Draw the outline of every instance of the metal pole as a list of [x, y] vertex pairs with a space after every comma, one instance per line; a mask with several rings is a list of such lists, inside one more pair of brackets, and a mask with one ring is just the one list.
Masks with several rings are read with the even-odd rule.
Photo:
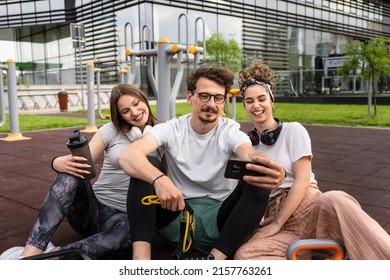
[[[232, 98], [232, 119], [235, 120], [236, 120], [236, 115], [237, 109], [236, 111], [237, 101], [237, 97], [238, 97], [240, 93], [239, 89], [231, 89], [228, 94], [227, 103], [227, 108], [229, 108], [229, 96], [233, 97]], [[228, 112], [224, 112], [227, 114], [229, 113], [229, 110], [226, 111]]]
[[131, 66], [126, 64], [125, 67], [125, 79], [124, 83], [129, 84], [130, 84], [131, 72]]
[[94, 64], [92, 63], [88, 63], [87, 66], [87, 97], [88, 107], [87, 111], [88, 117], [88, 125], [85, 130], [82, 131], [86, 132], [91, 133], [98, 131], [96, 124], [95, 126], [95, 108], [94, 110], [95, 105], [95, 101], [94, 95], [95, 97], [94, 90]]
[[0, 79], [1, 77], [0, 84], [0, 104], [1, 118], [0, 127], [2, 127], [6, 122], [6, 112], [4, 96], [3, 78], [3, 69], [6, 69], [5, 65], [0, 65]]
[[[195, 60], [195, 69], [200, 65], [206, 62], [206, 33], [205, 22], [203, 18], [202, 17], [198, 17], [195, 21], [195, 44], [198, 44], [198, 33], [197, 29], [198, 25], [198, 21], [201, 21], [202, 23], [202, 35], [203, 45], [200, 51], [203, 55], [203, 59], [201, 60], [200, 61], [200, 57], [197, 57], [197, 60]], [[197, 55], [199, 56], [199, 54]]]
[[107, 119], [107, 117], [102, 114], [101, 109], [101, 103], [100, 86], [100, 75], [101, 69], [99, 68], [94, 68], [94, 72], [96, 72], [96, 92], [97, 96], [98, 114], [99, 118], [103, 119]]
[[14, 141], [32, 139], [29, 137], [23, 137], [19, 130], [19, 120], [18, 116], [17, 97], [16, 69], [15, 61], [11, 59], [7, 59], [7, 78], [8, 94], [9, 106], [10, 128], [10, 132], [7, 138], [1, 139], [7, 141]]
[[82, 108], [84, 111], [84, 103], [83, 86], [83, 79], [82, 64], [81, 47], [81, 37], [80, 26], [75, 26], [76, 30], [78, 43], [79, 56], [80, 74], [81, 92], [82, 102]]
[[85, 102], [84, 102], [83, 85], [83, 74], [82, 69], [81, 52], [81, 48], [79, 48], [79, 55], [80, 71], [80, 76], [81, 90], [82, 104], [82, 108], [84, 111], [84, 106]]
[[236, 120], [236, 97], [234, 94], [232, 97], [232, 119], [235, 120]]
[[184, 66], [182, 62], [183, 51], [179, 51], [177, 55], [177, 72], [174, 84], [172, 90], [170, 98], [170, 110], [169, 108], [170, 114], [170, 119], [175, 118], [176, 116], [176, 101], [183, 75], [184, 71]]
[[120, 83], [123, 84], [124, 82], [124, 76], [125, 72], [121, 69], [119, 69], [118, 72], [120, 80]]
[[[148, 56], [147, 63], [147, 73], [150, 85], [157, 99], [158, 99], [159, 96], [158, 87], [153, 75], [154, 74], [153, 57], [151, 56], [158, 56], [158, 49], [150, 49], [152, 45], [152, 34], [151, 29], [149, 25], [144, 25], [142, 29], [141, 38], [142, 45], [141, 46], [141, 51], [142, 55], [140, 56]], [[144, 48], [145, 43], [144, 45], [145, 40], [144, 37], [146, 31], [148, 36], [147, 41], [147, 48]]]
[[15, 72], [16, 68], [15, 65], [15, 61], [11, 60], [7, 60], [8, 68], [7, 78], [8, 92], [9, 107], [10, 125], [10, 133], [13, 134], [19, 133], [19, 125], [18, 110], [17, 103], [16, 76]]
[[98, 111], [100, 117], [101, 115], [101, 107], [100, 90], [100, 69], [95, 68], [94, 71], [95, 73], [96, 71], [96, 91], [97, 97]]
[[[127, 47], [127, 33], [126, 31], [128, 26], [130, 28], [131, 42], [130, 41], [132, 51], [134, 48], [133, 32], [133, 28], [132, 24], [128, 22], [128, 23], [125, 24], [124, 29], [124, 42], [125, 40], [124, 45], [126, 51]], [[125, 59], [127, 63], [128, 61], [128, 56], [125, 56]]]
[[182, 17], [184, 16], [185, 17], [186, 31], [186, 35], [185, 33], [186, 39], [186, 56], [184, 60], [182, 63], [188, 62], [189, 60], [189, 37], [188, 19], [188, 15], [184, 13], [183, 13], [179, 16], [178, 21], [178, 41], [180, 45], [181, 43], [181, 26], [180, 22]]
[[170, 84], [170, 76], [169, 59], [166, 51], [169, 41], [165, 38], [161, 38], [158, 42], [157, 64], [158, 68], [158, 87], [157, 110], [157, 119], [165, 121], [169, 120], [170, 114], [169, 116]]
[[129, 84], [133, 84], [135, 80], [136, 62], [136, 57], [134, 56], [131, 57], [131, 62], [129, 75], [130, 75], [128, 82]]

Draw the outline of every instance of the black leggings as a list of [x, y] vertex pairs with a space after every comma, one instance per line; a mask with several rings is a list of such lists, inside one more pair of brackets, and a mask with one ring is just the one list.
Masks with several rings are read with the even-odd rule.
[[[223, 203], [219, 210], [217, 219], [218, 227], [220, 234], [214, 247], [229, 257], [233, 256], [238, 247], [244, 243], [256, 228], [264, 214], [267, 204], [270, 192], [269, 190], [253, 186], [248, 184], [241, 180], [235, 189]], [[145, 196], [150, 195], [154, 195], [155, 191], [152, 185], [141, 180], [131, 178], [128, 196], [128, 213], [132, 242], [141, 241], [152, 243], [153, 234], [155, 229], [160, 229], [169, 224], [179, 216], [181, 212], [174, 212], [164, 209], [159, 205], [144, 206], [140, 200]], [[153, 157], [148, 157], [152, 164], [163, 171], [161, 163]]]

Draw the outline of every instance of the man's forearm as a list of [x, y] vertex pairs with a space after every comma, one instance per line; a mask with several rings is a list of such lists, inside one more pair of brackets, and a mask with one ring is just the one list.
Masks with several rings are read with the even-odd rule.
[[130, 176], [147, 182], [152, 183], [154, 179], [162, 174], [162, 172], [151, 164], [144, 153], [138, 149], [134, 148], [130, 145], [120, 154], [118, 158], [118, 162], [121, 167], [126, 174]]

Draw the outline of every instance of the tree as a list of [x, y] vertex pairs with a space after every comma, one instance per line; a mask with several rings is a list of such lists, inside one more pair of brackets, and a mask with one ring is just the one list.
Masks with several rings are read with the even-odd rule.
[[227, 67], [235, 73], [239, 72], [241, 70], [242, 58], [242, 51], [237, 41], [233, 39], [226, 40], [221, 33], [213, 33], [206, 41], [206, 48], [207, 56], [206, 63], [211, 64]]
[[355, 72], [360, 69], [362, 77], [368, 80], [368, 115], [371, 116], [371, 112], [372, 102], [374, 102], [374, 117], [377, 113], [376, 102], [376, 89], [374, 86], [380, 77], [384, 75], [390, 75], [390, 39], [380, 36], [379, 37], [373, 38], [365, 42], [357, 41], [353, 41], [346, 46], [344, 53], [346, 57], [343, 66], [339, 67], [338, 72], [345, 76], [351, 72]]

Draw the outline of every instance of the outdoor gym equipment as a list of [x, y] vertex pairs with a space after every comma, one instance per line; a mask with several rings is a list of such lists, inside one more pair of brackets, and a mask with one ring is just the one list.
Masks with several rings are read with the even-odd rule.
[[[94, 83], [94, 74], [95, 70], [94, 65], [93, 63], [87, 63], [86, 67], [87, 69], [87, 102], [88, 104], [87, 109], [88, 123], [87, 127], [81, 132], [91, 133], [95, 133], [98, 129], [96, 125], [95, 114], [95, 104]], [[100, 81], [99, 79], [99, 83], [100, 85]], [[100, 71], [97, 72], [100, 73]]]
[[2, 127], [6, 122], [6, 116], [4, 96], [3, 79], [3, 69], [5, 69], [7, 68], [6, 65], [0, 65], [0, 76], [1, 80], [0, 85], [0, 110], [1, 116], [0, 127]]
[[236, 98], [240, 96], [240, 90], [238, 89], [231, 89], [228, 94], [227, 102], [227, 106], [226, 107], [227, 109], [226, 113], [230, 113], [228, 112], [229, 108], [229, 98], [232, 98], [232, 119], [235, 120], [236, 120]]
[[1, 83], [0, 94], [1, 94], [0, 99], [0, 108], [2, 116], [1, 126], [3, 126], [6, 118], [4, 97], [3, 80], [2, 75], [3, 69], [7, 70], [7, 82], [8, 94], [9, 108], [10, 128], [10, 132], [6, 138], [0, 138], [0, 140], [7, 141], [15, 141], [32, 139], [29, 137], [24, 137], [19, 131], [19, 120], [17, 102], [17, 97], [16, 68], [15, 61], [11, 59], [8, 59], [5, 66], [1, 65], [0, 69], [1, 74], [1, 78], [0, 85]]
[[[127, 71], [126, 76], [125, 82], [129, 84], [133, 84], [135, 79], [135, 72], [136, 58], [135, 56], [131, 56], [131, 60], [129, 61], [128, 59], [129, 55], [125, 55], [126, 64], [125, 69]], [[132, 23], [126, 23], [124, 29], [124, 39], [125, 41], [124, 46], [125, 46], [125, 50], [128, 50], [128, 46], [127, 29], [129, 29], [131, 38], [130, 42], [131, 46], [131, 49], [134, 49], [133, 32], [133, 28], [131, 24]]]
[[131, 70], [131, 66], [126, 63], [126, 66], [125, 64], [124, 69], [120, 68], [120, 62], [118, 57], [116, 57], [115, 60], [120, 69], [118, 70], [119, 80], [120, 78], [120, 83], [123, 84], [123, 83], [132, 84], [134, 81], [135, 76], [134, 75], [132, 76]]
[[98, 111], [98, 115], [100, 119], [108, 119], [111, 117], [108, 115], [103, 115], [101, 111], [101, 106], [102, 98], [101, 100], [100, 81], [100, 76], [101, 68], [94, 68], [94, 72], [96, 73], [96, 87], [97, 101]]
[[[194, 54], [194, 67], [196, 68], [205, 61], [206, 48], [204, 20], [200, 17], [196, 18], [195, 31], [195, 42], [197, 42], [197, 24], [200, 19], [203, 23], [203, 46], [189, 45], [188, 36], [188, 15], [183, 13], [178, 17], [179, 37], [179, 44], [171, 44], [167, 38], [160, 38], [157, 42], [157, 49], [150, 49], [150, 44], [146, 48], [143, 43], [141, 46], [141, 50], [137, 51], [128, 49], [125, 52], [126, 57], [130, 57], [133, 62], [136, 57], [142, 57], [147, 58], [147, 71], [150, 84], [157, 100], [157, 118], [164, 121], [168, 120], [176, 116], [175, 108], [175, 104], [184, 71], [184, 63], [189, 62], [189, 53]], [[177, 55], [177, 71], [175, 80], [171, 92], [170, 75], [170, 62], [175, 55]], [[180, 21], [184, 16], [186, 20], [186, 43], [182, 44], [180, 41], [181, 37], [180, 31]], [[144, 36], [146, 31], [148, 35], [147, 42], [151, 42], [151, 28], [146, 24], [142, 29], [141, 37], [141, 41], [145, 42]], [[154, 76], [153, 65], [153, 58], [157, 57], [157, 83]], [[201, 60], [199, 56], [203, 54], [203, 60]]]
[[90, 62], [92, 63], [87, 63], [86, 67], [87, 73], [87, 95], [88, 99], [87, 100], [88, 104], [87, 106], [88, 126], [82, 132], [92, 133], [97, 131], [98, 129], [96, 125], [95, 110], [95, 97], [94, 93], [95, 79], [95, 72], [96, 74], [96, 91], [97, 99], [98, 115], [100, 119], [109, 119], [109, 116], [102, 115], [101, 108], [101, 101], [102, 101], [101, 97], [100, 84], [101, 86], [100, 77], [101, 68], [95, 68], [94, 63]]

